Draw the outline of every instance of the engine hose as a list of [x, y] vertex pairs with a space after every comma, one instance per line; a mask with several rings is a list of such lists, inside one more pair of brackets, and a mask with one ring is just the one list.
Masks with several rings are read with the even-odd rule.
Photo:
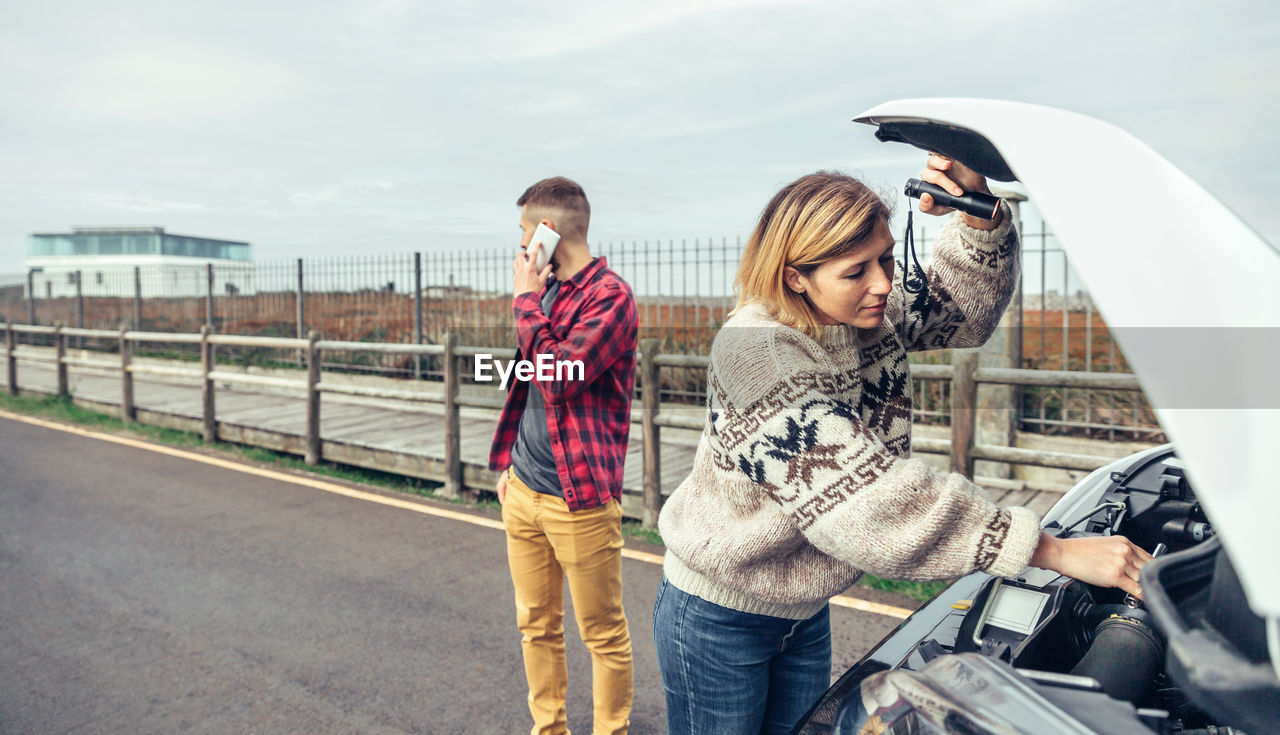
[[1071, 672], [1075, 675], [1090, 677], [1098, 681], [1106, 693], [1113, 698], [1126, 701], [1138, 706], [1150, 693], [1155, 678], [1162, 668], [1164, 657], [1164, 645], [1154, 631], [1144, 623], [1132, 617], [1114, 615], [1100, 622], [1095, 631], [1094, 641], [1084, 656]]

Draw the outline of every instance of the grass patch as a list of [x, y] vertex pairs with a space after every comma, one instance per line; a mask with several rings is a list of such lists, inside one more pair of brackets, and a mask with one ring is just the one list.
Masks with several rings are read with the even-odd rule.
[[949, 585], [947, 581], [919, 582], [883, 579], [869, 574], [864, 574], [859, 580], [857, 585], [864, 586], [883, 591], [904, 595], [923, 602], [929, 601]]
[[663, 545], [663, 541], [660, 535], [656, 529], [650, 529], [643, 527], [639, 521], [623, 518], [622, 530], [625, 535], [637, 540], [657, 545]]
[[[225, 442], [207, 443], [200, 434], [138, 423], [126, 424], [115, 416], [74, 404], [69, 397], [0, 394], [0, 408], [17, 413], [39, 416], [109, 432], [128, 435], [176, 448], [201, 448], [214, 451], [222, 455], [252, 463], [270, 465], [283, 469], [292, 470], [454, 502], [466, 502], [445, 498], [436, 494], [441, 484], [426, 480], [345, 465], [326, 463], [312, 466], [296, 456], [267, 449]], [[482, 508], [489, 505], [483, 502], [471, 504]]]
[[190, 446], [203, 443], [198, 435], [169, 429], [139, 424], [126, 425], [116, 417], [74, 404], [70, 396], [34, 395], [27, 394], [15, 396], [0, 393], [0, 407], [13, 412], [35, 415], [85, 426], [109, 430], [127, 430], [132, 433], [183, 446]]

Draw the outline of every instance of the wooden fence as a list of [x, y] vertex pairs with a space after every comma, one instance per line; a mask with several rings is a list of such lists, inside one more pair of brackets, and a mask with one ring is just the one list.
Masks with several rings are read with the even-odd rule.
[[[454, 333], [447, 334], [443, 345], [326, 341], [314, 330], [306, 339], [218, 335], [203, 327], [200, 333], [167, 333], [4, 324], [9, 394], [19, 394], [19, 361], [55, 363], [57, 394], [69, 396], [68, 369], [78, 367], [118, 372], [121, 377], [120, 418], [126, 422], [136, 421], [133, 376], [141, 374], [190, 379], [202, 385], [202, 431], [205, 441], [218, 441], [216, 381], [300, 391], [307, 401], [304, 460], [313, 465], [323, 460], [320, 430], [321, 395], [326, 393], [415, 402], [444, 403], [444, 451], [442, 480], [446, 496], [469, 495], [461, 453], [460, 408], [501, 409], [502, 398], [461, 395], [461, 361], [483, 353], [505, 360], [515, 359], [515, 350], [457, 345]], [[979, 367], [977, 350], [956, 350], [951, 365], [912, 365], [914, 379], [951, 381], [951, 440], [914, 439], [914, 452], [949, 455], [951, 469], [973, 478], [975, 460], [1089, 471], [1109, 463], [1113, 458], [975, 443], [978, 384], [1037, 386], [1140, 391], [1139, 383], [1133, 374]], [[706, 355], [662, 354], [659, 339], [642, 339], [637, 368], [642, 408], [632, 410], [632, 422], [640, 425], [643, 451], [643, 523], [654, 527], [662, 503], [660, 433], [663, 427], [702, 430], [704, 417], [662, 412], [659, 395], [662, 368], [707, 368], [710, 360]], [[445, 389], [439, 394], [325, 381], [320, 370], [322, 353], [329, 351], [363, 351], [412, 356], [443, 356]], [[303, 354], [307, 368], [305, 380], [257, 375], [218, 369], [216, 352], [219, 345], [294, 350]], [[134, 364], [132, 357], [136, 346], [152, 343], [199, 345], [200, 368]], [[67, 338], [118, 339], [118, 361], [67, 356]], [[53, 339], [53, 354], [15, 343], [17, 334], [39, 335]]]

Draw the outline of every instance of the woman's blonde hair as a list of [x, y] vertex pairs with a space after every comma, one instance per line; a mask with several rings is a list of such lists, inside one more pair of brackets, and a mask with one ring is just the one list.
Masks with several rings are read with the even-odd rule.
[[852, 251], [870, 236], [881, 219], [889, 220], [892, 212], [882, 199], [865, 184], [849, 175], [828, 171], [820, 171], [800, 178], [783, 188], [768, 203], [747, 243], [734, 284], [739, 298], [734, 312], [753, 302], [762, 304], [771, 316], [815, 339], [821, 335], [822, 326], [806, 297], [789, 289], [784, 281], [784, 268], [790, 266], [807, 276], [822, 263]]

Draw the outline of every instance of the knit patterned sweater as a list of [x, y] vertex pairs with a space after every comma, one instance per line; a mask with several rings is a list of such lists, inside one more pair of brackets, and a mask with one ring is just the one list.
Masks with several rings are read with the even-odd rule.
[[866, 572], [893, 579], [927, 580], [949, 578], [980, 570], [1007, 577], [1026, 567], [1039, 541], [1038, 516], [1026, 508], [1000, 509], [981, 489], [960, 475], [935, 473], [923, 460], [910, 458], [911, 384], [906, 351], [979, 346], [991, 335], [1011, 297], [1020, 270], [1018, 241], [1006, 208], [1002, 225], [989, 232], [969, 228], [956, 215], [940, 232], [928, 271], [928, 296], [908, 294], [895, 282], [881, 327], [865, 330], [846, 325], [826, 327], [817, 342], [771, 317], [762, 305], [748, 304], [731, 316], [714, 339], [708, 375], [708, 414], [691, 473], [667, 501], [658, 525], [668, 549], [663, 570], [672, 584], [688, 593], [738, 611], [800, 620], [814, 614]]

